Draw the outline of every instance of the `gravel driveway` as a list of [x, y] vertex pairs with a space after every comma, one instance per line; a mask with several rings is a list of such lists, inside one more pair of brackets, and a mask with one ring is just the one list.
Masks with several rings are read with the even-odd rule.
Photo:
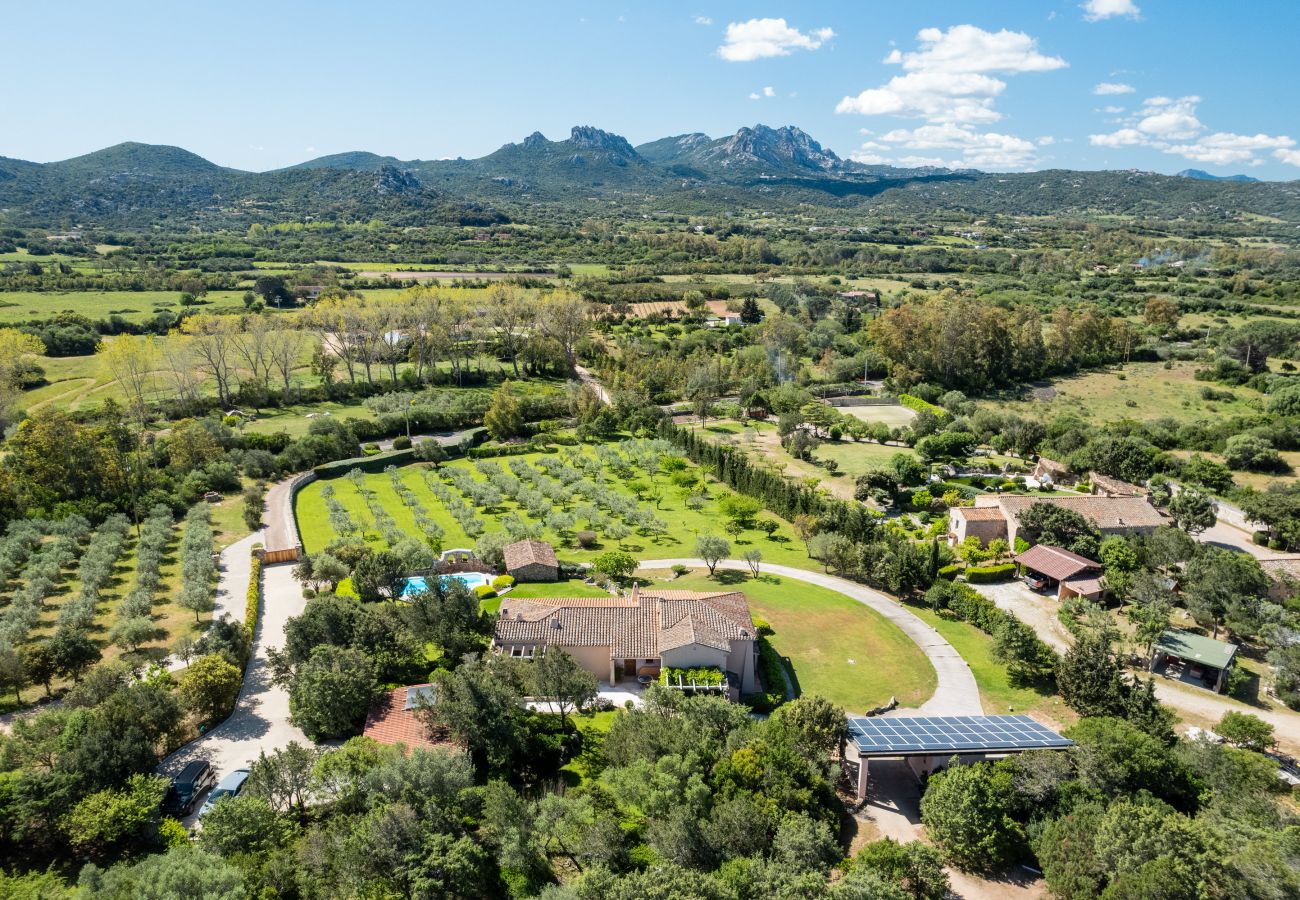
[[[305, 605], [301, 587], [292, 577], [293, 563], [266, 566], [264, 570], [263, 607], [243, 685], [233, 713], [229, 718], [202, 737], [186, 745], [165, 760], [161, 770], [172, 774], [194, 759], [207, 759], [219, 778], [236, 769], [248, 767], [263, 752], [271, 753], [293, 741], [310, 744], [302, 731], [290, 723], [287, 692], [271, 682], [267, 649], [284, 645], [287, 620], [301, 613]], [[238, 595], [242, 597], [248, 583], [246, 570]], [[234, 574], [228, 568], [222, 574], [223, 583]], [[229, 584], [233, 593], [237, 585]]]

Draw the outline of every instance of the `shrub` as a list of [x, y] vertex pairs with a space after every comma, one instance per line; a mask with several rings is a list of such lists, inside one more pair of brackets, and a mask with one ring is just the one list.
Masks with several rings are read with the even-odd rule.
[[256, 629], [262, 594], [262, 569], [263, 563], [258, 551], [262, 548], [258, 547], [253, 548], [251, 561], [250, 578], [246, 598], [245, 621], [245, 627], [250, 647]]
[[949, 415], [948, 411], [936, 405], [930, 403], [914, 395], [902, 394], [898, 398], [899, 403], [905, 407], [913, 410], [917, 412], [928, 411], [940, 419], [946, 419]]
[[497, 597], [497, 593], [491, 585], [479, 585], [473, 591], [480, 600], [487, 600]]
[[406, 450], [412, 448], [412, 443], [411, 439], [403, 435], [398, 437], [393, 440], [392, 447], [393, 450]]
[[507, 574], [501, 575], [495, 578], [492, 583], [492, 587], [499, 591], [509, 587], [513, 587], [516, 582], [514, 577]]
[[765, 636], [773, 634], [773, 630], [770, 625], [766, 620], [759, 617], [753, 617], [752, 622], [759, 636]]
[[595, 545], [597, 540], [597, 536], [596, 532], [588, 530], [584, 530], [576, 532], [576, 539], [579, 545], [583, 548], [589, 548]]
[[971, 583], [988, 583], [1006, 580], [1012, 576], [1017, 566], [1013, 563], [1005, 563], [996, 565], [966, 568], [966, 579]]
[[949, 580], [953, 580], [961, 571], [961, 567], [956, 564], [951, 564], [939, 568], [936, 573], [937, 577]]

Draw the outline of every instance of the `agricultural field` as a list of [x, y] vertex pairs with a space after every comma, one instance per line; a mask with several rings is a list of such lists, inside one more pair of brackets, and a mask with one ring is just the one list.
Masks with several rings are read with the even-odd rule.
[[[1256, 411], [1263, 396], [1250, 388], [1222, 386], [1193, 379], [1195, 369], [1203, 367], [1195, 362], [1179, 361], [1166, 368], [1164, 363], [1139, 362], [1056, 379], [1030, 389], [1028, 395], [1017, 399], [980, 401], [981, 406], [988, 406], [1023, 417], [1044, 420], [1071, 413], [1092, 422], [1107, 423], [1127, 418], [1142, 421], [1171, 416], [1181, 422], [1249, 414]], [[1201, 392], [1208, 388], [1217, 395], [1230, 394], [1232, 399], [1206, 399]]]
[[[724, 533], [719, 502], [731, 493], [690, 464], [672, 455], [664, 441], [628, 441], [591, 447], [565, 447], [554, 453], [534, 453], [480, 460], [458, 460], [439, 466], [414, 464], [380, 473], [351, 472], [348, 476], [315, 481], [298, 492], [294, 508], [306, 552], [317, 553], [340, 536], [359, 538], [376, 547], [391, 546], [407, 536], [423, 536], [444, 549], [469, 548], [486, 532], [502, 531], [518, 537], [536, 537], [553, 543], [562, 559], [587, 562], [606, 550], [620, 549], [638, 556], [692, 556], [699, 535]], [[817, 569], [787, 522], [777, 521], [772, 537], [751, 529], [732, 540], [734, 555], [757, 548], [768, 562]], [[577, 544], [577, 531], [594, 530], [597, 543], [585, 549]], [[671, 478], [660, 469], [665, 458], [681, 468]]]
[[[81, 629], [107, 660], [125, 658], [138, 665], [163, 662], [182, 638], [198, 639], [211, 620], [210, 599], [216, 576], [211, 564], [214, 525], [224, 537], [224, 529], [211, 520], [210, 509], [200, 506], [192, 521], [173, 522], [170, 513], [153, 515], [143, 521], [138, 535], [124, 516], [112, 516], [95, 530], [77, 515], [57, 523], [26, 519], [11, 526], [0, 541], [0, 640], [20, 649], [47, 641], [64, 629]], [[72, 683], [67, 676], [56, 676], [49, 685], [56, 692]], [[16, 707], [13, 694], [0, 698], [0, 712]], [[32, 685], [22, 699], [31, 702], [45, 688]]]
[[744, 572], [720, 571], [712, 578], [702, 569], [675, 579], [670, 573], [646, 571], [639, 573], [655, 580], [669, 580], [673, 589], [706, 591], [724, 589], [743, 591], [749, 599], [752, 616], [765, 620], [774, 631], [768, 639], [776, 650], [791, 661], [797, 690], [803, 695], [820, 695], [853, 714], [887, 704], [892, 695], [905, 707], [916, 707], [933, 695], [937, 683], [934, 669], [918, 646], [900, 630], [870, 608], [829, 589], [768, 574], [755, 578]]
[[[0, 293], [0, 324], [50, 318], [62, 312], [79, 314], [94, 320], [104, 320], [116, 314], [133, 323], [142, 323], [151, 320], [161, 311], [179, 313], [183, 308], [180, 303], [180, 293], [176, 291], [91, 291], [57, 292], [9, 291]], [[244, 310], [243, 290], [213, 291], [204, 297], [202, 303], [192, 308], [205, 312], [224, 313]]]

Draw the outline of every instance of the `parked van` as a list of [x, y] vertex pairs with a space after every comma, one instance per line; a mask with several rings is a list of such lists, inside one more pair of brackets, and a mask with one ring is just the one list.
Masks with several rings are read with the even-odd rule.
[[163, 811], [170, 814], [187, 815], [192, 809], [198, 798], [216, 783], [215, 772], [207, 761], [197, 760], [189, 763], [173, 778], [162, 805]]
[[200, 810], [199, 816], [205, 815], [221, 798], [228, 796], [237, 796], [240, 792], [249, 775], [249, 769], [240, 769], [232, 772], [223, 778], [210, 793]]

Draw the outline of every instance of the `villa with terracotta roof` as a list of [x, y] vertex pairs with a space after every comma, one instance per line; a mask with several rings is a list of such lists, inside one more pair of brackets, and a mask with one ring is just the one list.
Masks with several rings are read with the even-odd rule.
[[1115, 478], [1097, 473], [1090, 474], [1091, 492], [1095, 495], [1106, 497], [1144, 497], [1149, 494], [1146, 488]]
[[1007, 539], [1007, 525], [1005, 516], [999, 508], [980, 506], [955, 506], [949, 509], [949, 538], [954, 545], [962, 544], [969, 537], [979, 538], [981, 545], [986, 547], [993, 539]]
[[705, 592], [634, 588], [629, 596], [590, 598], [516, 598], [508, 595], [502, 600], [492, 642], [493, 650], [519, 658], [530, 658], [552, 646], [563, 650], [603, 682], [616, 683], [619, 671], [625, 678], [658, 674], [661, 668], [717, 667], [727, 674], [728, 683], [742, 694], [755, 692], [757, 659], [756, 631], [744, 593], [731, 591]]

